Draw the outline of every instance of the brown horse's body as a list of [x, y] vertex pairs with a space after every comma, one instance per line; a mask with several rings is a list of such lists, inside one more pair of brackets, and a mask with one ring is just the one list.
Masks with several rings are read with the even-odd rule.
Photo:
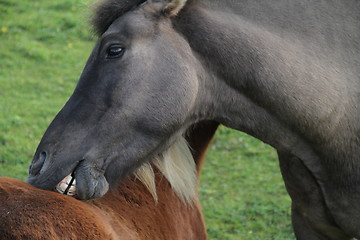
[[[87, 201], [81, 201], [71, 197], [54, 192], [41, 190], [19, 180], [10, 178], [0, 178], [0, 240], [47, 239], [83, 239], [87, 240], [124, 239], [128, 240], [137, 239], [156, 239], [173, 240], [177, 239], [196, 240], [206, 239], [207, 236], [200, 205], [197, 196], [191, 206], [181, 200], [173, 190], [169, 183], [159, 171], [155, 170], [155, 179], [158, 201], [154, 201], [154, 197], [142, 183], [132, 176], [123, 181], [118, 188], [108, 192], [104, 197]], [[198, 172], [204, 158], [205, 150], [217, 127], [217, 124], [207, 123], [193, 129], [193, 137], [187, 139], [192, 150]]]
[[192, 207], [183, 203], [172, 190], [167, 181], [158, 176], [157, 181], [159, 203], [156, 204], [152, 196], [139, 180], [128, 179], [116, 190], [99, 199], [84, 202], [58, 193], [37, 189], [19, 180], [8, 178], [0, 178], [0, 233], [1, 239], [89, 239], [124, 239], [128, 240], [135, 239], [206, 239], [206, 233], [199, 203], [196, 201]]

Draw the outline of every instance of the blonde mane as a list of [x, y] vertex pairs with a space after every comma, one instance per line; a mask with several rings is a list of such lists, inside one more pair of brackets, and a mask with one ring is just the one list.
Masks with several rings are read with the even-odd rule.
[[136, 178], [140, 180], [152, 195], [156, 203], [158, 200], [156, 189], [155, 178], [153, 167], [154, 166], [161, 172], [168, 181], [174, 191], [181, 200], [185, 203], [191, 204], [196, 196], [197, 177], [196, 170], [196, 165], [186, 141], [182, 136], [166, 151], [157, 157], [150, 163], [143, 164], [134, 174]]

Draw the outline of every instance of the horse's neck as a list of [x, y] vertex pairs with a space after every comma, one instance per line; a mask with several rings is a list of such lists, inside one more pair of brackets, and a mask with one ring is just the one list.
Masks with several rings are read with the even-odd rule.
[[[274, 93], [266, 94], [260, 90], [260, 85], [265, 85], [260, 75], [264, 74], [261, 70], [268, 70], [270, 74], [275, 70], [266, 68], [264, 61], [267, 53], [264, 48], [268, 48], [264, 43], [267, 36], [262, 37], [260, 30], [256, 28], [252, 28], [251, 24], [239, 18], [238, 16], [221, 12], [194, 8], [185, 13], [176, 25], [188, 40], [191, 47], [208, 66], [211, 71], [202, 84], [209, 84], [209, 79], [213, 79], [211, 87], [203, 87], [203, 89], [214, 91], [210, 93], [206, 92], [199, 99], [205, 98], [210, 95], [214, 98], [213, 117], [217, 118], [222, 123], [228, 126], [248, 133], [270, 144], [279, 149], [285, 148], [288, 146], [281, 146], [282, 142], [277, 135], [279, 134], [291, 140], [288, 144], [292, 145], [298, 142], [297, 136], [290, 136], [287, 127], [283, 125], [261, 106], [261, 101], [268, 102], [268, 99], [275, 99]], [[278, 129], [278, 134], [275, 135], [263, 126], [268, 126], [273, 129]], [[263, 90], [274, 90], [272, 86], [264, 86]], [[269, 85], [275, 85], [270, 80]]]
[[[124, 239], [149, 239], [155, 238], [164, 239], [206, 239], [206, 231], [200, 205], [197, 196], [196, 196], [192, 205], [187, 204], [182, 201], [174, 191], [169, 183], [164, 177], [160, 171], [155, 170], [155, 180], [157, 189], [158, 201], [154, 201], [153, 195], [148, 190], [146, 186], [141, 182], [133, 177], [126, 178], [117, 188], [112, 191], [107, 193], [104, 197], [88, 201], [91, 206], [95, 207], [104, 218], [119, 236], [124, 236]], [[132, 238], [127, 238], [126, 234], [130, 235], [134, 233], [136, 237]]]
[[[348, 136], [353, 135], [360, 129], [358, 118], [359, 112], [355, 104], [348, 105], [359, 100], [359, 96], [351, 89], [355, 71], [351, 64], [345, 66], [352, 71], [343, 71], [344, 65], [348, 63], [330, 49], [327, 44], [322, 45], [309, 39], [300, 39], [292, 32], [264, 26], [250, 19], [226, 12], [201, 8], [195, 5], [186, 10], [174, 24], [187, 39], [192, 49], [207, 66], [209, 74], [203, 84], [211, 84], [211, 87], [204, 87], [199, 99], [207, 99], [210, 94], [214, 99], [211, 115], [225, 125], [248, 133], [268, 143], [279, 150], [288, 152], [306, 161], [310, 165], [320, 158], [331, 155], [335, 159], [341, 158], [343, 152], [349, 145], [353, 153], [346, 156], [355, 161], [360, 151], [359, 145], [355, 148], [358, 152], [354, 151], [354, 143], [350, 144]], [[351, 116], [344, 117], [350, 111], [355, 112]], [[359, 84], [355, 83], [354, 87], [358, 88]]]

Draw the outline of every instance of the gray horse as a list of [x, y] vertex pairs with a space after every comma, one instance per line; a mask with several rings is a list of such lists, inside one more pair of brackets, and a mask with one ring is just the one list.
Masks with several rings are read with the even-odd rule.
[[308, 0], [302, 1], [276, 0], [231, 0], [225, 1], [187, 0], [107, 0], [98, 5], [94, 19], [94, 23], [99, 39], [84, 69], [74, 93], [46, 131], [30, 166], [28, 182], [37, 187], [50, 190], [67, 175], [73, 173], [77, 181], [77, 196], [81, 199], [89, 199], [103, 196], [109, 189], [152, 157], [165, 151], [181, 136], [194, 134], [193, 128], [204, 123], [221, 124], [247, 133], [273, 146], [278, 152], [282, 174], [288, 191], [292, 199], [292, 220], [297, 239], [308, 240], [331, 239], [338, 240], [360, 237], [360, 0]]

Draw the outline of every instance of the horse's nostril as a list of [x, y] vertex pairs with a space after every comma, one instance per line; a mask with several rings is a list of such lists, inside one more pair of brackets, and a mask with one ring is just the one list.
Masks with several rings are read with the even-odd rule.
[[47, 155], [48, 154], [44, 151], [40, 153], [38, 161], [39, 161], [39, 163], [43, 164], [45, 162]]
[[35, 158], [30, 166], [29, 171], [30, 174], [35, 175], [39, 174], [39, 173], [43, 166], [47, 158], [47, 153], [44, 151], [40, 153], [38, 158], [37, 159]]

